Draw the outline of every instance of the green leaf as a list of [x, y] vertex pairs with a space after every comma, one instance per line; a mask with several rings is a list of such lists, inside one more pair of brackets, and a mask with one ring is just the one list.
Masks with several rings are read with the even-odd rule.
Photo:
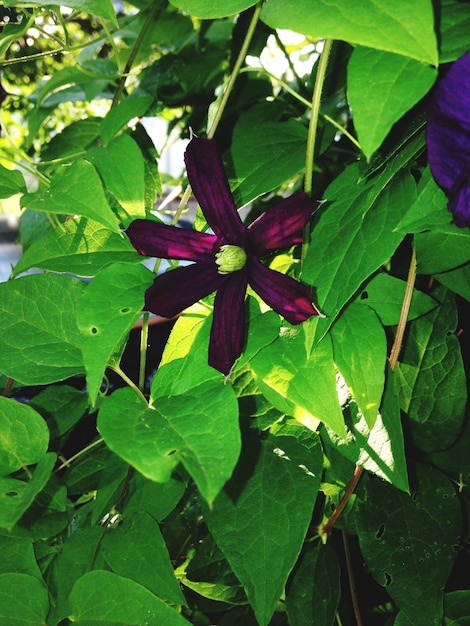
[[41, 579], [41, 574], [34, 551], [32, 539], [24, 537], [0, 536], [0, 552], [3, 556], [0, 560], [0, 574], [9, 573], [15, 573], [26, 574]]
[[102, 270], [86, 287], [77, 303], [77, 324], [82, 336], [81, 348], [86, 371], [88, 393], [92, 405], [96, 400], [105, 370], [116, 350], [124, 340], [140, 316], [144, 305], [144, 292], [153, 282], [154, 274], [142, 265], [135, 265], [123, 263], [115, 263]]
[[251, 0], [224, 0], [223, 5], [217, 0], [170, 0], [171, 4], [182, 10], [190, 15], [204, 19], [220, 18], [230, 16], [245, 10], [256, 3]]
[[318, 544], [313, 547], [309, 547], [303, 555], [299, 566], [295, 571], [290, 581], [286, 599], [286, 608], [290, 626], [312, 626], [312, 624], [320, 624], [324, 626], [333, 626], [341, 594], [339, 564], [335, 552], [328, 545]]
[[466, 589], [448, 592], [444, 596], [445, 617], [451, 619], [456, 620], [456, 623], [460, 626], [467, 626], [470, 622], [470, 590]]
[[177, 571], [178, 580], [187, 587], [206, 598], [230, 604], [243, 605], [248, 603], [243, 587], [233, 573], [228, 562], [210, 534], [197, 544], [195, 555], [184, 563]]
[[[435, 450], [447, 448], [457, 437], [463, 421], [467, 396], [466, 379], [459, 342], [454, 333], [457, 323], [457, 313], [453, 296], [441, 289], [433, 294], [441, 300], [441, 305], [426, 315], [409, 324], [407, 340], [396, 371], [400, 378], [400, 399], [402, 408], [412, 420], [420, 424], [420, 428], [416, 428], [413, 438], [414, 444], [424, 450]], [[436, 429], [440, 434], [436, 439]]]
[[75, 305], [85, 285], [80, 281], [69, 277], [57, 275], [30, 275], [19, 279], [0, 284], [0, 371], [5, 374], [26, 385], [46, 384], [62, 380], [77, 375], [84, 374], [80, 346], [82, 340], [75, 322]]
[[409, 496], [376, 479], [370, 480], [366, 486], [366, 498], [359, 504], [356, 520], [361, 551], [367, 565], [374, 577], [387, 591], [407, 618], [404, 623], [422, 626], [443, 623], [443, 591], [456, 556], [455, 546], [458, 542], [462, 523], [462, 513], [453, 486], [445, 476], [432, 467], [418, 464], [416, 468], [417, 478], [417, 488]]
[[319, 420], [324, 422], [341, 437], [347, 437], [336, 389], [336, 374], [330, 338], [326, 338], [317, 347], [309, 357], [305, 348], [305, 338], [302, 330], [293, 329], [284, 333], [280, 338], [258, 354], [251, 363], [260, 390], [277, 409], [294, 417], [301, 423], [313, 430], [317, 428]]
[[409, 492], [408, 476], [400, 411], [394, 378], [389, 369], [385, 389], [379, 413], [373, 428], [369, 428], [354, 402], [350, 402], [345, 408], [348, 436], [346, 440], [340, 438], [329, 429], [323, 433], [341, 454], [352, 462], [377, 475], [386, 480], [402, 491]]
[[104, 181], [107, 189], [112, 194], [125, 210], [130, 218], [145, 217], [145, 205], [144, 160], [140, 149], [135, 141], [128, 134], [123, 134], [110, 141], [106, 147], [88, 149], [87, 157], [95, 165]]
[[36, 467], [32, 477], [28, 482], [11, 478], [0, 478], [0, 527], [8, 530], [12, 529], [25, 512], [31, 505], [37, 495], [45, 486], [50, 477], [56, 461], [56, 455], [52, 453], [46, 453], [40, 460]]
[[21, 200], [21, 205], [32, 210], [45, 211], [53, 213], [79, 215], [93, 219], [113, 231], [119, 232], [118, 222], [106, 199], [100, 178], [92, 164], [84, 160], [78, 160], [69, 166], [62, 166], [56, 170], [49, 189], [41, 194], [25, 194]]
[[469, 301], [470, 301], [470, 263], [469, 263], [454, 270], [452, 270], [442, 273], [435, 274], [436, 280], [447, 288]]
[[25, 466], [37, 463], [46, 453], [49, 442], [49, 431], [43, 418], [33, 409], [29, 406], [8, 398], [0, 397], [0, 475], [10, 474]]
[[387, 356], [387, 342], [383, 327], [375, 313], [370, 309], [364, 307], [357, 303], [352, 303], [343, 312], [337, 320], [331, 330], [331, 335], [333, 344], [334, 360], [353, 395], [359, 408], [362, 413], [369, 428], [372, 428], [376, 420], [383, 392], [385, 379], [385, 367]]
[[173, 604], [180, 605], [187, 604], [174, 573], [166, 546], [156, 521], [146, 513], [140, 511], [127, 518], [125, 517], [121, 525], [104, 536], [102, 546], [104, 557], [114, 573], [131, 579], [144, 586], [157, 596]]
[[[77, 154], [81, 153], [99, 140], [99, 132], [100, 118], [86, 118], [72, 122], [61, 131], [54, 135], [50, 141], [41, 149], [41, 160], [46, 161], [51, 161], [58, 159], [70, 158], [72, 163], [77, 157]], [[65, 81], [68, 76], [64, 76]]]
[[267, 626], [283, 591], [287, 578], [297, 559], [310, 521], [323, 466], [322, 451], [316, 434], [295, 423], [280, 427], [275, 434], [271, 434], [262, 442], [255, 436], [247, 438], [238, 464], [232, 477], [215, 501], [211, 510], [206, 510], [205, 519], [216, 542], [223, 552], [237, 577], [242, 583], [260, 626]]
[[76, 582], [70, 595], [70, 601], [71, 611], [68, 617], [75, 623], [87, 626], [94, 624], [105, 626], [126, 626], [130, 624], [148, 624], [148, 626], [187, 626], [188, 622], [174, 609], [170, 607], [144, 587], [130, 579], [119, 576], [111, 572], [95, 570], [87, 573]]
[[80, 419], [84, 414], [88, 405], [86, 394], [68, 385], [55, 385], [46, 388], [39, 392], [30, 402], [30, 406], [36, 410], [46, 419], [50, 434], [51, 439], [59, 437], [71, 429]]
[[129, 490], [129, 496], [125, 503], [124, 514], [127, 516], [139, 511], [144, 511], [149, 514], [158, 521], [162, 521], [173, 511], [185, 492], [186, 486], [186, 481], [179, 476], [177, 472], [173, 472], [169, 480], [164, 483], [156, 483], [147, 479], [138, 472], [132, 477]]
[[305, 323], [307, 329], [311, 326], [315, 329], [317, 340], [325, 333], [345, 304], [367, 278], [391, 257], [403, 238], [403, 233], [393, 232], [405, 209], [415, 196], [415, 183], [410, 174], [406, 172], [392, 179], [398, 166], [397, 158], [380, 174], [367, 180], [361, 178], [357, 165], [350, 165], [324, 192], [329, 205], [319, 209], [316, 216], [301, 278], [314, 287], [318, 304], [327, 318]]
[[404, 55], [426, 63], [438, 64], [437, 44], [434, 29], [434, 15], [432, 3], [428, 0], [417, 0], [411, 11], [408, 0], [396, 0], [392, 5], [386, 0], [365, 0], [359, 5], [355, 3], [345, 3], [340, 0], [316, 0], [313, 6], [310, 0], [266, 0], [260, 18], [272, 28], [289, 29], [316, 38], [326, 38], [343, 40], [350, 43]]
[[430, 232], [422, 233], [418, 233], [414, 238], [416, 250], [417, 264], [417, 271], [422, 274], [433, 274], [445, 272], [466, 264], [470, 261], [470, 234], [469, 229], [460, 229], [460, 232], [456, 234], [446, 234]]
[[67, 221], [62, 227], [48, 232], [37, 239], [24, 253], [13, 270], [14, 277], [33, 267], [56, 272], [67, 272], [79, 276], [90, 277], [95, 275], [106, 266], [116, 262], [141, 263], [143, 258], [136, 253], [128, 238], [114, 232], [94, 221], [82, 218]]
[[444, 193], [438, 186], [434, 180], [429, 167], [427, 167], [422, 174], [418, 184], [418, 194], [416, 198], [409, 208], [396, 228], [408, 233], [418, 233], [424, 231], [428, 231], [452, 234], [462, 234], [462, 229], [451, 223], [452, 221], [452, 215], [447, 208], [448, 201]]
[[[375, 276], [367, 284], [356, 301], [362, 305], [366, 305], [374, 310], [384, 326], [396, 326], [398, 323], [406, 287], [406, 282], [389, 274], [380, 273]], [[408, 321], [415, 319], [427, 313], [439, 305], [433, 298], [422, 292], [414, 288], [408, 317]]]
[[236, 204], [240, 208], [263, 194], [278, 188], [282, 183], [298, 174], [305, 166], [305, 150], [307, 138], [307, 129], [299, 122], [293, 119], [286, 122], [262, 122], [254, 124], [251, 117], [247, 115], [247, 120], [240, 122], [235, 126], [231, 151], [235, 176], [237, 181], [233, 189]]
[[[152, 382], [151, 393], [153, 399], [165, 395], [183, 394], [203, 382], [212, 379], [221, 380], [221, 374], [216, 370], [208, 365], [208, 348], [212, 323], [212, 316], [208, 316], [207, 308], [195, 304], [190, 313], [186, 313], [177, 321], [163, 355], [162, 364], [159, 368]], [[260, 350], [274, 341], [278, 337], [280, 321], [279, 315], [270, 310], [263, 314], [255, 298], [248, 297], [248, 318], [246, 326], [246, 343], [244, 352], [234, 367], [234, 374], [255, 356]], [[171, 360], [174, 355], [182, 357]]]
[[100, 134], [104, 146], [107, 146], [114, 136], [127, 125], [129, 121], [136, 117], [140, 117], [144, 115], [152, 102], [153, 98], [149, 96], [147, 97], [140, 97], [128, 98], [109, 111], [101, 122], [100, 127]]
[[22, 193], [26, 192], [26, 185], [23, 176], [19, 170], [11, 170], [0, 164], [0, 198], [8, 198], [18, 193]]
[[447, 63], [455, 60], [464, 54], [468, 51], [468, 34], [470, 27], [470, 8], [467, 3], [454, 0], [441, 0], [439, 8], [440, 12], [440, 64]]
[[[211, 503], [233, 471], [240, 452], [240, 438], [238, 422], [238, 405], [232, 389], [221, 380], [205, 382], [184, 395], [158, 398], [152, 409], [130, 389], [118, 390], [105, 400], [99, 412], [98, 429], [109, 447], [113, 451], [148, 478], [157, 482], [164, 482], [168, 480], [174, 467], [181, 461], [195, 481], [203, 497]], [[122, 420], [123, 410], [126, 414], [126, 421]]]
[[[78, 10], [79, 11], [86, 11], [98, 17], [104, 18], [116, 23], [116, 14], [111, 0], [61, 0], [60, 4], [63, 6]], [[3, 0], [6, 7], [21, 6], [57, 6], [56, 0], [27, 0], [26, 4], [24, 0]]]
[[36, 577], [22, 573], [4, 573], [0, 575], [0, 620], [3, 626], [38, 626], [46, 624], [47, 616], [49, 608], [49, 602], [48, 591], [43, 582]]
[[368, 159], [380, 146], [394, 124], [429, 91], [437, 77], [437, 69], [408, 57], [378, 50], [356, 46], [349, 60], [347, 89], [348, 101], [353, 110], [354, 124], [363, 153]]

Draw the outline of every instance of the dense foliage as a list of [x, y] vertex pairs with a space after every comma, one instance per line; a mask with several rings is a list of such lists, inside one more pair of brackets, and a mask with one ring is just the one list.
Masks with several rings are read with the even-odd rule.
[[[470, 49], [470, 3], [457, 0], [362, 0], [265, 0], [135, 0], [131, 3], [102, 0], [6, 0], [0, 8], [1, 117], [0, 198], [18, 200], [22, 256], [0, 289], [0, 623], [4, 626], [120, 625], [329, 626], [371, 625], [418, 626], [469, 624], [470, 617], [469, 491], [470, 467], [467, 392], [470, 280], [470, 229], [448, 211], [449, 189], [438, 187], [428, 164], [426, 133], [429, 105], [443, 74]], [[194, 135], [216, 142], [236, 205], [247, 226], [286, 199], [300, 192], [320, 202], [299, 243], [273, 251], [263, 235], [263, 263], [311, 288], [313, 303], [321, 313], [293, 326], [260, 299], [260, 290], [248, 288], [245, 323], [226, 306], [217, 322], [243, 339], [242, 353], [227, 376], [207, 364], [215, 294], [209, 294], [169, 322], [144, 311], [145, 294], [158, 274], [177, 272], [178, 260], [142, 260], [125, 231], [139, 218], [206, 233], [209, 226], [188, 185], [182, 157], [177, 177], [165, 171], [149, 132], [155, 117], [167, 123], [159, 148]], [[469, 95], [454, 94], [467, 99], [455, 146], [470, 146]], [[468, 191], [469, 154], [452, 152], [462, 169], [458, 187]], [[440, 152], [443, 169], [451, 153]], [[187, 241], [210, 241], [196, 234]]]

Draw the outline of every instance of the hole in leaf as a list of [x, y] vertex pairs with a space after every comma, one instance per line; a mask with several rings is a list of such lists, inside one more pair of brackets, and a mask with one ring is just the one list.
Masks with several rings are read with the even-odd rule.
[[386, 580], [385, 582], [385, 586], [390, 586], [393, 580], [391, 574], [385, 571], [384, 574]]
[[385, 524], [381, 524], [376, 534], [376, 538], [379, 539], [382, 537], [385, 531]]
[[4, 496], [5, 495], [9, 497], [16, 497], [20, 494], [12, 489], [11, 491], [5, 492]]
[[368, 298], [369, 296], [367, 291], [363, 291], [361, 294], [360, 299], [363, 300], [369, 299]]
[[91, 327], [90, 330], [91, 334], [97, 334], [99, 332], [97, 327]]
[[125, 306], [120, 309], [120, 313], [123, 314], [129, 313], [132, 310], [130, 306]]
[[166, 456], [170, 456], [174, 455], [177, 451], [178, 450], [174, 449], [169, 451], [166, 453]]

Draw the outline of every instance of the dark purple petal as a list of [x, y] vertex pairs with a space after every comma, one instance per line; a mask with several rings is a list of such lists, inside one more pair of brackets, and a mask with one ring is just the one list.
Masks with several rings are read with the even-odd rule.
[[164, 317], [171, 318], [214, 291], [220, 288], [228, 277], [218, 273], [216, 263], [195, 263], [195, 264], [177, 268], [169, 271], [157, 277], [151, 287], [145, 293], [145, 309], [151, 312]]
[[207, 221], [214, 233], [226, 243], [243, 246], [244, 245], [246, 229], [238, 215], [221, 159], [215, 141], [194, 137], [188, 144], [185, 154], [185, 160], [189, 182]]
[[162, 258], [200, 261], [208, 261], [214, 257], [219, 248], [216, 236], [154, 222], [150, 220], [137, 219], [131, 223], [126, 232], [134, 248], [142, 255]]
[[209, 364], [224, 374], [228, 375], [236, 359], [241, 355], [245, 340], [245, 306], [244, 302], [247, 285], [246, 271], [243, 270], [230, 274], [227, 281], [218, 289], [214, 304], [214, 309], [209, 348]]
[[470, 226], [470, 173], [469, 171], [463, 185], [456, 184], [449, 196], [449, 201], [448, 208], [453, 214], [455, 224], [460, 227]]
[[289, 247], [295, 244], [302, 243], [304, 228], [320, 204], [305, 193], [299, 192], [281, 202], [273, 208], [264, 213], [251, 224], [248, 229], [248, 240], [247, 247], [248, 251], [256, 256], [261, 256], [267, 252]]
[[[454, 63], [445, 75], [438, 83], [429, 108], [427, 128], [427, 139], [428, 157], [432, 173], [437, 183], [451, 199], [450, 210], [458, 210], [459, 225], [470, 224], [470, 206], [464, 202], [468, 195], [465, 191], [466, 187], [470, 186], [470, 51]], [[463, 196], [459, 199], [461, 192]]]
[[313, 306], [310, 287], [299, 282], [290, 277], [273, 270], [265, 266], [256, 258], [250, 258], [247, 265], [248, 271], [248, 282], [257, 294], [274, 310], [281, 315], [289, 322], [295, 325], [303, 322], [313, 315], [320, 315], [319, 311]]

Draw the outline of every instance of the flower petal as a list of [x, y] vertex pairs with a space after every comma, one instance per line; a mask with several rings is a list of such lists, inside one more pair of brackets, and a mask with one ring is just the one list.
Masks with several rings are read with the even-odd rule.
[[281, 315], [289, 322], [295, 325], [303, 322], [313, 315], [320, 315], [319, 311], [313, 306], [310, 287], [299, 282], [290, 277], [273, 270], [265, 266], [256, 258], [250, 258], [247, 265], [248, 271], [248, 282], [257, 294], [274, 310]]
[[228, 375], [236, 359], [241, 355], [245, 340], [245, 297], [247, 285], [246, 270], [231, 273], [229, 278], [219, 289], [216, 295], [214, 306], [213, 320], [209, 348], [209, 364], [224, 374]]
[[247, 246], [248, 252], [260, 257], [267, 252], [288, 247], [303, 242], [303, 230], [313, 214], [321, 204], [303, 192], [299, 192], [281, 202], [273, 208], [265, 212], [248, 227], [248, 242]]
[[130, 224], [126, 232], [134, 248], [142, 255], [162, 258], [201, 261], [208, 261], [213, 258], [219, 247], [216, 236], [187, 229], [179, 228], [155, 222], [150, 220], [138, 219]]
[[213, 232], [227, 243], [244, 246], [246, 229], [238, 215], [222, 162], [215, 141], [194, 137], [188, 144], [185, 154], [185, 160], [189, 181], [206, 219]]
[[456, 184], [449, 196], [449, 201], [448, 208], [453, 214], [455, 224], [460, 227], [470, 226], [470, 170], [467, 174], [463, 184]]
[[446, 193], [449, 197], [453, 197], [455, 206], [460, 205], [460, 221], [470, 222], [470, 207], [463, 208], [457, 198], [465, 187], [470, 186], [470, 51], [454, 63], [444, 76], [438, 83], [429, 108], [427, 128], [427, 139], [428, 157], [432, 173], [437, 183]]
[[145, 293], [145, 309], [158, 315], [169, 318], [173, 317], [182, 311], [219, 288], [227, 278], [218, 273], [216, 263], [195, 263], [195, 264], [177, 268], [169, 271], [157, 277], [151, 287]]

